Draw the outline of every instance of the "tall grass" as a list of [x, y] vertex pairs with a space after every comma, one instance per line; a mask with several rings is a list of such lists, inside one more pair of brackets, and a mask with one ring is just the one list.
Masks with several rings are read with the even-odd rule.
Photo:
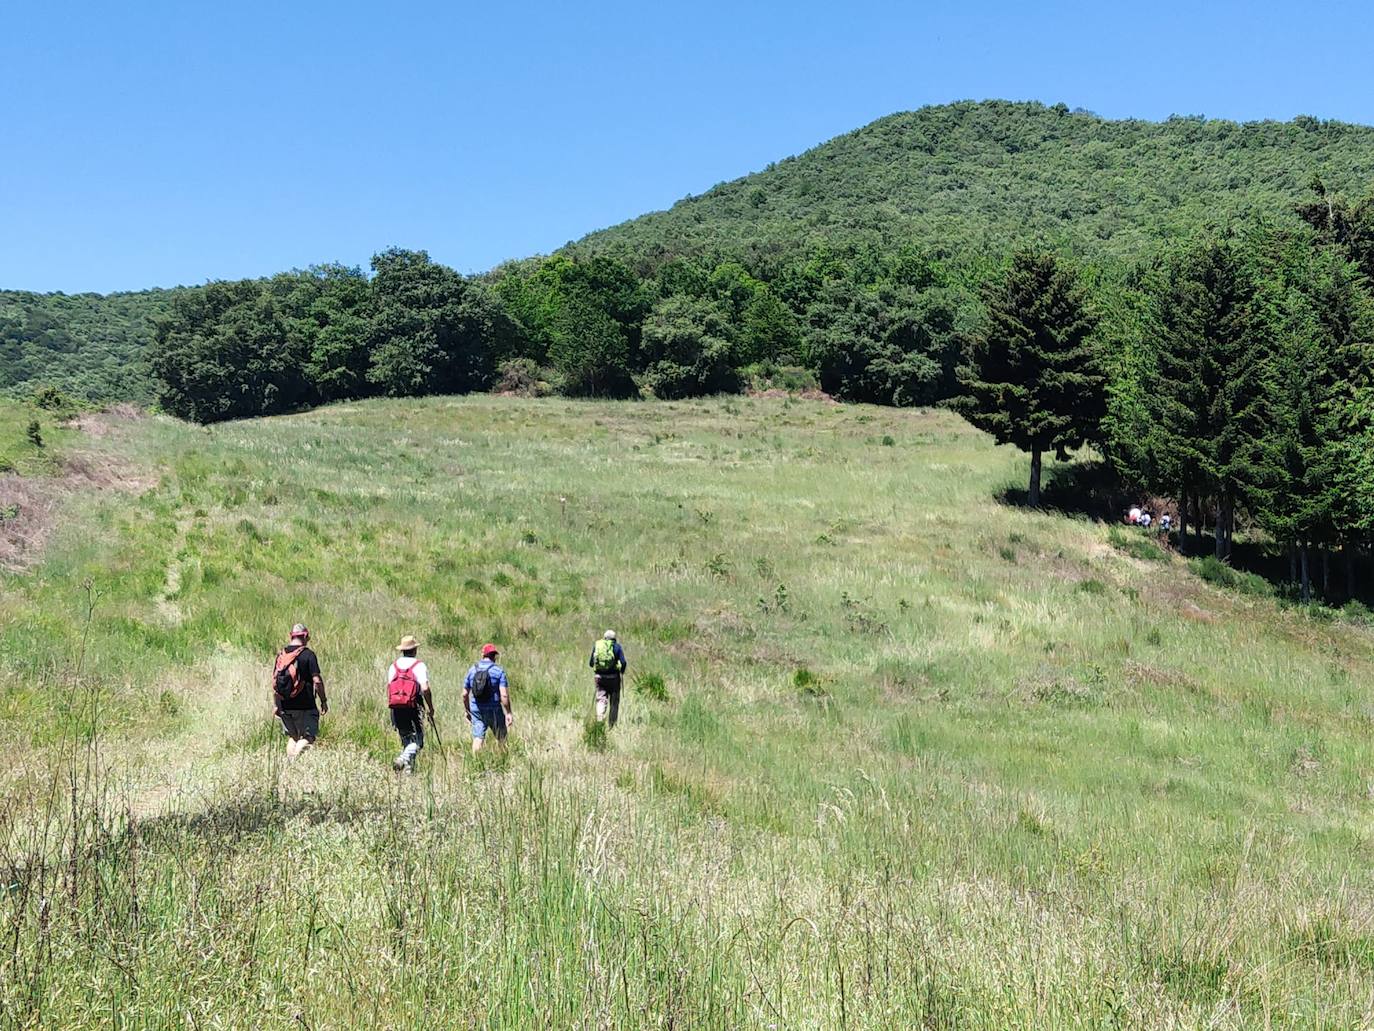
[[[944, 414], [763, 401], [614, 405], [475, 399], [361, 404], [205, 431], [149, 419], [104, 444], [159, 472], [154, 489], [72, 505], [65, 532], [32, 573], [5, 577], [0, 605], [0, 740], [9, 759], [0, 806], [0, 1019], [6, 1026], [915, 1027], [1357, 1027], [1371, 1020], [1367, 733], [1369, 632], [1214, 592], [1170, 556], [1143, 564], [1116, 552], [1104, 527], [999, 506], [990, 499], [1018, 460]], [[268, 713], [263, 670], [287, 625], [310, 622], [333, 703], [317, 749], [287, 766]], [[444, 745], [430, 739], [413, 779], [395, 776], [381, 682], [397, 636], [415, 632], [433, 672]], [[510, 746], [471, 757], [456, 700], [461, 675], [486, 639], [502, 645], [518, 719]], [[616, 626], [631, 661], [619, 726], [593, 742], [584, 722], [593, 701], [588, 648], [605, 626]], [[98, 595], [78, 673], [87, 577]]]

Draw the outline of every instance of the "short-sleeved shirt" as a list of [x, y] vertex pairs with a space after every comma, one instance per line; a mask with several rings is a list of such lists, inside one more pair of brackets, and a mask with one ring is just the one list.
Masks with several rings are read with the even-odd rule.
[[471, 667], [466, 675], [464, 685], [469, 694], [469, 702], [471, 710], [476, 711], [478, 707], [478, 701], [472, 691], [474, 678], [479, 670], [489, 669], [489, 682], [493, 690], [493, 697], [488, 701], [481, 703], [485, 706], [490, 707], [499, 705], [499, 689], [504, 688], [508, 689], [508, 683], [505, 671], [490, 659], [482, 659]]
[[427, 690], [429, 685], [429, 678], [426, 664], [417, 658], [404, 656], [394, 661], [389, 668], [386, 677], [386, 683], [389, 684], [395, 677], [398, 670], [411, 670], [417, 682], [422, 690]]
[[295, 697], [283, 700], [280, 704], [281, 709], [294, 711], [317, 710], [314, 682], [315, 678], [321, 677], [320, 668], [316, 654], [308, 647], [303, 647], [297, 656], [296, 661], [298, 677], [301, 687]]

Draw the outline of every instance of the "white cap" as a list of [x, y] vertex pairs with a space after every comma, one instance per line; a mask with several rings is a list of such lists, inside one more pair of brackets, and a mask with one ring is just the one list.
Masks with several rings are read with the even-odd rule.
[[605, 639], [615, 641], [617, 636], [614, 630], [606, 630], [603, 636]]

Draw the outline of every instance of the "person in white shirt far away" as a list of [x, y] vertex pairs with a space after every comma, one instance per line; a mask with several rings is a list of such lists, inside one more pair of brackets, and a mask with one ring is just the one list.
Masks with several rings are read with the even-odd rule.
[[387, 671], [388, 704], [390, 708], [392, 725], [398, 732], [402, 748], [393, 762], [393, 768], [413, 774], [418, 753], [424, 746], [424, 720], [426, 715], [433, 721], [434, 709], [427, 665], [418, 659], [419, 642], [414, 636], [406, 635], [395, 648], [400, 654]]

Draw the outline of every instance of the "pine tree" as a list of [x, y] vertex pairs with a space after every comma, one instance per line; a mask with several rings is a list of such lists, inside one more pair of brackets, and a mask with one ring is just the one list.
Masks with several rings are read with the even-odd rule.
[[1204, 499], [1212, 502], [1216, 558], [1229, 558], [1236, 506], [1247, 500], [1254, 506], [1264, 506], [1263, 491], [1272, 488], [1275, 477], [1274, 438], [1270, 432], [1272, 392], [1268, 386], [1275, 371], [1270, 320], [1257, 314], [1263, 309], [1252, 246], [1235, 236], [1198, 243], [1168, 258], [1153, 292], [1153, 320], [1156, 330], [1154, 371], [1146, 392], [1151, 410], [1150, 443], [1160, 481], [1153, 487], [1196, 502], [1200, 519]]
[[1104, 378], [1099, 350], [1093, 337], [1096, 323], [1073, 273], [1059, 263], [1053, 255], [1028, 249], [1016, 252], [1004, 276], [989, 287], [985, 295], [988, 319], [984, 330], [972, 339], [959, 378], [966, 394], [957, 406], [973, 424], [993, 435], [998, 443], [1010, 443], [1030, 453], [1029, 504], [1039, 506], [1042, 454], [1052, 450], [1059, 459], [1097, 435], [1104, 410]]

